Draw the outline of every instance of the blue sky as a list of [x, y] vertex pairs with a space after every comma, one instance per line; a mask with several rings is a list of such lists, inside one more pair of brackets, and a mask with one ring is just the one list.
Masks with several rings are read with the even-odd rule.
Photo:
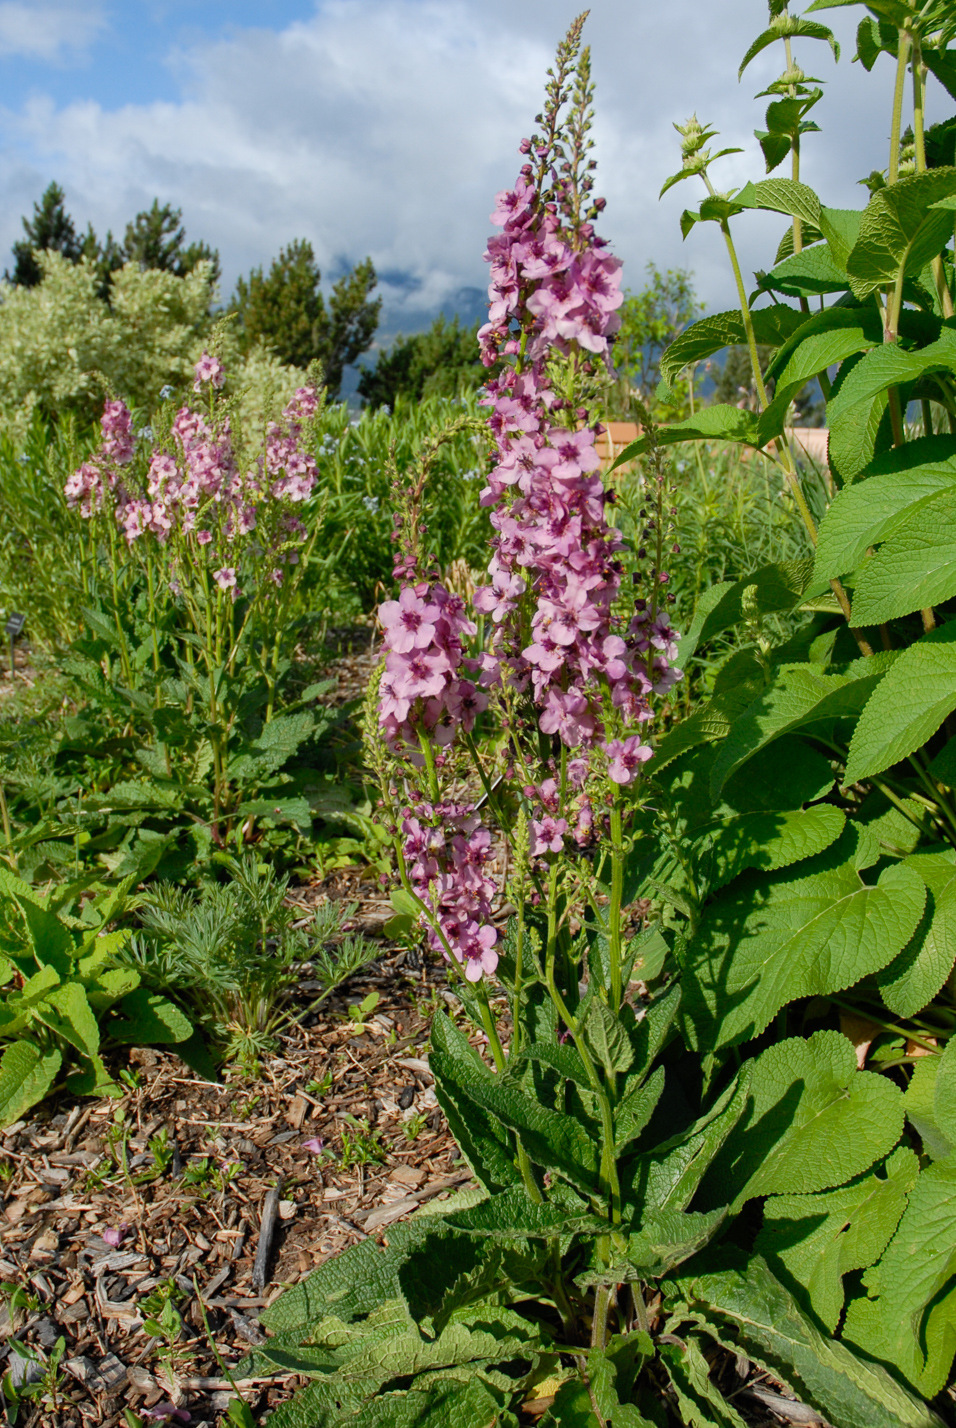
[[[0, 266], [33, 202], [53, 178], [63, 186], [77, 224], [121, 233], [127, 220], [156, 197], [182, 208], [188, 234], [220, 248], [226, 297], [239, 274], [269, 259], [292, 238], [308, 237], [327, 276], [370, 253], [383, 279], [388, 331], [415, 329], [440, 307], [453, 308], [486, 283], [482, 259], [492, 195], [518, 171], [517, 144], [540, 105], [545, 69], [575, 6], [542, 0], [133, 0], [0, 0]], [[766, 50], [737, 84], [737, 63], [766, 20], [765, 0], [593, 0], [587, 27], [597, 87], [598, 188], [609, 200], [602, 228], [624, 260], [627, 282], [640, 287], [646, 262], [692, 268], [698, 291], [710, 310], [733, 305], [734, 295], [718, 231], [702, 224], [681, 244], [678, 215], [694, 195], [691, 184], [679, 185], [658, 204], [657, 191], [680, 157], [672, 125], [695, 111], [721, 130], [721, 144], [744, 148], [714, 175], [728, 189], [764, 172], [753, 134], [764, 113], [752, 97], [782, 68], [782, 54]], [[805, 176], [831, 205], [862, 206], [858, 177], [885, 165], [893, 66], [881, 59], [872, 78], [850, 63], [859, 8], [832, 10], [827, 17], [846, 47], [837, 67], [825, 46], [797, 41], [797, 59], [830, 85], [818, 114], [826, 135], [807, 139]], [[739, 225], [744, 268], [768, 265], [782, 221], [758, 215]], [[946, 118], [953, 108], [931, 80], [930, 116]]]

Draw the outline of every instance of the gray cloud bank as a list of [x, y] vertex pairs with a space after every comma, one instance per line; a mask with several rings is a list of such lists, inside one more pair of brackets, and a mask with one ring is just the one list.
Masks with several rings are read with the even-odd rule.
[[[493, 193], [512, 181], [520, 161], [515, 150], [541, 103], [545, 69], [571, 12], [541, 0], [327, 0], [309, 17], [278, 31], [248, 28], [169, 56], [180, 88], [179, 100], [112, 106], [100, 97], [61, 106], [37, 93], [20, 110], [0, 109], [0, 176], [6, 195], [0, 226], [0, 246], [6, 249], [19, 233], [19, 218], [52, 177], [64, 185], [76, 219], [121, 231], [127, 217], [157, 196], [182, 207], [189, 234], [221, 249], [226, 293], [239, 273], [270, 258], [294, 237], [309, 237], [326, 275], [369, 252], [385, 281], [389, 329], [411, 328], [424, 316], [486, 282], [481, 258]], [[671, 126], [694, 111], [721, 130], [721, 145], [740, 145], [746, 152], [724, 161], [714, 178], [726, 188], [764, 174], [752, 130], [763, 123], [763, 103], [750, 98], [782, 69], [782, 46], [763, 53], [737, 84], [736, 65], [767, 17], [764, 3], [690, 0], [595, 0], [587, 27], [597, 85], [598, 188], [609, 200], [603, 229], [624, 261], [630, 285], [640, 285], [647, 260], [693, 268], [699, 293], [710, 309], [733, 305], [734, 294], [719, 233], [711, 226], [680, 243], [679, 213], [702, 193], [694, 180], [656, 200], [662, 181], [679, 163], [678, 139]], [[866, 196], [855, 180], [886, 162], [893, 65], [870, 77], [850, 63], [858, 9], [829, 14], [845, 48], [839, 66], [819, 42], [796, 42], [797, 57], [807, 71], [830, 82], [817, 113], [825, 133], [806, 139], [805, 176], [831, 204], [861, 206]], [[25, 54], [56, 56], [53, 28], [45, 52], [26, 5], [0, 3], [0, 47], [20, 43]], [[768, 265], [782, 220], [760, 215], [740, 224], [744, 268]], [[85, 31], [74, 7], [51, 5], [62, 21], [59, 45], [88, 43], [101, 19], [94, 7]], [[949, 112], [936, 94], [933, 118]]]

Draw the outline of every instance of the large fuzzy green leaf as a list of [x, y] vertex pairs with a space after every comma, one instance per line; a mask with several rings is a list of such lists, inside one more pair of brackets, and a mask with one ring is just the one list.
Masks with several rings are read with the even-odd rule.
[[783, 178], [776, 178], [748, 184], [735, 195], [735, 201], [742, 206], [770, 210], [798, 217], [804, 221], [815, 225], [819, 223], [821, 208], [820, 201], [816, 194], [808, 185]]
[[934, 209], [932, 205], [956, 192], [956, 169], [941, 168], [909, 176], [875, 192], [862, 216], [858, 240], [847, 258], [847, 272], [854, 293], [861, 301], [877, 289], [895, 281], [900, 271], [907, 275], [918, 275], [929, 261], [938, 254], [952, 237], [952, 218], [949, 213]]
[[878, 551], [860, 566], [852, 603], [852, 620], [859, 625], [879, 624], [944, 601], [956, 594], [956, 491], [952, 487], [913, 508], [884, 539]]
[[713, 1239], [722, 1226], [726, 1217], [726, 1206], [707, 1212], [687, 1212], [671, 1209], [649, 1214], [637, 1230], [627, 1235], [626, 1246], [623, 1253], [616, 1247], [610, 1266], [588, 1270], [577, 1276], [575, 1282], [582, 1287], [657, 1279], [661, 1278], [696, 1253]]
[[[937, 731], [956, 706], [956, 620], [931, 631], [901, 653], [869, 697], [856, 726], [849, 748], [845, 778], [848, 785], [882, 772], [917, 750]], [[956, 496], [954, 492], [954, 516], [956, 512]], [[956, 565], [954, 561], [954, 583], [956, 579]]]
[[[750, 1100], [749, 1084], [751, 1067], [746, 1064], [736, 1081], [731, 1084], [703, 1117], [667, 1141], [640, 1155], [626, 1167], [621, 1180], [624, 1202], [638, 1216], [649, 1212], [651, 1206], [656, 1215], [671, 1210], [683, 1211], [689, 1206], [711, 1164], [741, 1118]], [[719, 1207], [725, 1203], [719, 1197], [711, 1203]]]
[[894, 960], [876, 975], [881, 993], [888, 1007], [899, 1016], [908, 1017], [916, 1015], [937, 995], [956, 963], [956, 852], [947, 849], [931, 853], [916, 853], [906, 858], [906, 865], [918, 873], [925, 883], [928, 891], [927, 905], [914, 936]]
[[916, 872], [902, 864], [885, 868], [875, 886], [865, 884], [853, 861], [858, 849], [858, 831], [850, 826], [836, 843], [819, 855], [780, 873], [746, 873], [709, 904], [688, 947], [681, 1014], [688, 1043], [697, 1049], [730, 1045], [759, 1035], [782, 1006], [799, 998], [841, 991], [888, 964], [905, 947], [919, 923], [926, 900], [926, 885]]
[[85, 1055], [93, 1057], [99, 1053], [100, 1038], [99, 1027], [82, 985], [77, 981], [71, 980], [51, 990], [43, 1001], [35, 1009], [35, 1017], [69, 1044]]
[[823, 804], [806, 810], [787, 812], [762, 811], [739, 814], [703, 827], [697, 831], [695, 854], [698, 863], [706, 869], [712, 889], [724, 886], [748, 868], [771, 870], [785, 867], [820, 853], [838, 838], [845, 824], [844, 814], [832, 805]]
[[477, 1104], [471, 1092], [472, 1086], [491, 1075], [460, 1031], [445, 1015], [434, 1017], [432, 1024], [432, 1050], [430, 1063], [435, 1079], [436, 1095], [458, 1146], [480, 1184], [490, 1193], [518, 1184], [520, 1175], [515, 1165], [511, 1137], [501, 1121]]
[[856, 676], [823, 673], [806, 664], [784, 666], [777, 670], [775, 683], [737, 716], [715, 760], [712, 773], [712, 791], [716, 796], [733, 773], [757, 752], [785, 734], [799, 730], [827, 735], [838, 720], [858, 715], [883, 675], [883, 667], [877, 659], [873, 674]]
[[[692, 324], [671, 343], [661, 360], [660, 369], [663, 380], [670, 385], [687, 365], [701, 361], [727, 346], [745, 344], [747, 337], [740, 309], [712, 315]], [[756, 338], [759, 343], [776, 347], [807, 321], [806, 314], [782, 304], [774, 304], [770, 307], [754, 309], [752, 316]]]
[[599, 1234], [607, 1230], [607, 1221], [589, 1213], [582, 1201], [573, 1211], [558, 1203], [549, 1201], [539, 1204], [532, 1201], [522, 1184], [485, 1199], [476, 1205], [443, 1217], [443, 1224], [450, 1229], [476, 1235], [508, 1240], [552, 1237], [556, 1234]]
[[956, 1088], [954, 1084], [956, 1068], [956, 1043], [949, 1041], [944, 1055], [929, 1055], [916, 1060], [904, 1097], [904, 1107], [907, 1120], [920, 1138], [924, 1154], [933, 1160], [947, 1160], [956, 1152]]
[[819, 526], [812, 590], [824, 588], [827, 581], [854, 570], [868, 549], [892, 534], [910, 514], [956, 486], [956, 437], [924, 437], [875, 459], [867, 473], [866, 478], [838, 492]]
[[785, 1383], [800, 1401], [814, 1407], [828, 1423], [844, 1428], [940, 1428], [940, 1421], [925, 1405], [915, 1400], [881, 1367], [861, 1359], [845, 1345], [820, 1332], [758, 1256], [747, 1262], [727, 1256], [727, 1267], [680, 1278], [677, 1285], [694, 1313], [701, 1315], [701, 1327], [729, 1347], [733, 1346]]
[[808, 1195], [780, 1195], [769, 1198], [764, 1207], [764, 1223], [754, 1246], [776, 1274], [832, 1333], [837, 1327], [844, 1304], [843, 1275], [872, 1266], [885, 1249], [897, 1227], [920, 1169], [916, 1155], [906, 1147], [898, 1147], [883, 1165], [855, 1179], [850, 1185]]
[[[757, 435], [758, 419], [756, 414], [727, 404], [715, 403], [701, 409], [693, 416], [658, 430], [655, 435], [657, 445], [667, 445], [693, 440], [725, 440], [752, 446], [759, 446]], [[609, 469], [613, 471], [616, 467], [633, 461], [647, 449], [648, 438], [641, 438], [623, 449]]]
[[108, 1028], [110, 1037], [121, 1042], [144, 1044], [162, 1044], [183, 1042], [192, 1035], [193, 1027], [189, 1020], [178, 1006], [167, 998], [138, 986], [126, 995], [114, 1010], [118, 1015], [110, 1021]]
[[854, 1048], [847, 1038], [834, 1031], [820, 1031], [807, 1039], [789, 1038], [765, 1050], [752, 1064], [749, 1103], [712, 1164], [701, 1192], [706, 1204], [722, 1204], [734, 1196], [737, 1206], [756, 1196], [786, 1193], [804, 1194], [832, 1188], [862, 1173], [893, 1149], [903, 1129], [903, 1108], [900, 1090], [883, 1076], [858, 1070]]
[[0, 1128], [13, 1124], [29, 1109], [43, 1099], [50, 1088], [62, 1064], [62, 1055], [58, 1049], [43, 1050], [28, 1040], [19, 1040], [7, 1046], [0, 1061]]
[[681, 1422], [689, 1428], [746, 1428], [745, 1422], [711, 1379], [707, 1361], [695, 1338], [688, 1336], [677, 1342], [667, 1342], [660, 1347], [660, 1358], [676, 1400]]
[[722, 589], [719, 599], [701, 616], [696, 614], [687, 635], [694, 638], [694, 648], [728, 629], [748, 621], [757, 621], [762, 616], [789, 611], [799, 604], [811, 576], [813, 562], [805, 559], [789, 562], [768, 564]]
[[776, 265], [763, 281], [765, 288], [790, 296], [805, 297], [845, 291], [847, 287], [846, 273], [838, 266], [826, 245], [818, 244], [804, 249]]
[[872, 435], [875, 431], [876, 413], [885, 409], [887, 388], [913, 381], [935, 372], [950, 373], [956, 365], [956, 332], [944, 327], [937, 340], [916, 351], [907, 351], [895, 343], [872, 347], [841, 379], [830, 398], [827, 411], [831, 437], [831, 464], [835, 446], [846, 454], [839, 468], [845, 479], [851, 479], [864, 469], [873, 454]]
[[956, 1157], [929, 1166], [921, 1172], [895, 1235], [879, 1264], [864, 1277], [871, 1297], [850, 1302], [842, 1336], [877, 1359], [896, 1366], [904, 1376], [925, 1397], [933, 1397], [946, 1383], [956, 1348], [956, 1290], [953, 1277], [956, 1270]]

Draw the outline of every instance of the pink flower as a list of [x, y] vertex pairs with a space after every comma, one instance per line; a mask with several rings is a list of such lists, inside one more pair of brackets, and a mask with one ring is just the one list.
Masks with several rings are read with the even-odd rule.
[[563, 836], [568, 832], [568, 825], [565, 819], [556, 819], [546, 814], [542, 819], [532, 819], [530, 825], [532, 836], [530, 851], [532, 857], [541, 856], [548, 852], [560, 853], [563, 849]]
[[213, 572], [213, 578], [220, 589], [226, 590], [235, 587], [237, 582], [237, 577], [235, 568], [231, 567], [223, 567]]
[[128, 1226], [124, 1221], [117, 1227], [110, 1227], [104, 1230], [102, 1234], [102, 1238], [104, 1242], [114, 1248], [119, 1247], [125, 1237]]
[[324, 1144], [322, 1138], [314, 1137], [302, 1142], [302, 1149], [308, 1150], [314, 1154], [319, 1154], [323, 1152]]
[[606, 744], [605, 748], [609, 759], [608, 775], [614, 782], [625, 786], [636, 778], [640, 765], [652, 757], [652, 748], [641, 744], [639, 736], [634, 735], [622, 740], [614, 740]]
[[221, 363], [212, 355], [204, 351], [194, 370], [195, 371], [194, 390], [200, 393], [203, 383], [209, 382], [213, 388], [220, 388], [224, 385], [225, 374]]

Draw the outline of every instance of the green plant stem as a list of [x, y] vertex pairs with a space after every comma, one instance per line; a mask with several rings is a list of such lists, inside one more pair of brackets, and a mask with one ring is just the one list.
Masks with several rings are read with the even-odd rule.
[[438, 804], [440, 800], [440, 794], [434, 757], [434, 753], [431, 743], [419, 728], [418, 733], [419, 744], [424, 758], [429, 790], [429, 794], [433, 804]]
[[931, 1052], [938, 1053], [939, 1047], [922, 1038], [910, 1029], [904, 1028], [889, 1022], [872, 1012], [867, 1008], [863, 1008], [844, 1001], [840, 998], [832, 995], [826, 998], [836, 1006], [855, 1015], [863, 1015], [876, 1026], [891, 1034], [901, 1036]]
[[483, 977], [476, 982], [474, 987], [480, 1010], [483, 1028], [488, 1039], [497, 1071], [501, 1074], [506, 1068], [507, 1062], [490, 1005], [486, 983]]
[[0, 815], [2, 815], [2, 824], [10, 862], [14, 872], [18, 872], [18, 860], [14, 849], [12, 832], [4, 786], [0, 781]]
[[621, 924], [621, 905], [623, 890], [624, 862], [623, 829], [620, 788], [615, 784], [613, 790], [613, 801], [610, 814], [611, 852], [611, 889], [609, 913], [609, 954], [611, 989], [611, 1009], [616, 1015], [620, 1010], [623, 999], [622, 972]]
[[888, 168], [888, 184], [895, 184], [898, 180], [900, 139], [902, 124], [902, 111], [907, 69], [911, 46], [909, 34], [903, 30], [899, 30], [898, 57], [891, 125], [889, 163]]

